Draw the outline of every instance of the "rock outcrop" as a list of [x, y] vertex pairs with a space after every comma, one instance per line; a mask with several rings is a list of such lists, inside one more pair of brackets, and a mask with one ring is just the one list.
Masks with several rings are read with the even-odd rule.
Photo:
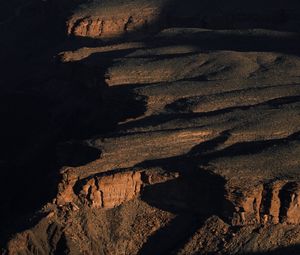
[[126, 0], [127, 1], [122, 1], [121, 5], [116, 5], [111, 1], [102, 1], [98, 4], [92, 3], [86, 8], [82, 8], [69, 19], [67, 23], [67, 31], [69, 35], [84, 37], [107, 39], [121, 38], [127, 36], [135, 36], [149, 33], [158, 29], [160, 24], [156, 23], [160, 19], [161, 11], [160, 6], [163, 4], [158, 1], [141, 1], [137, 6], [134, 2]]

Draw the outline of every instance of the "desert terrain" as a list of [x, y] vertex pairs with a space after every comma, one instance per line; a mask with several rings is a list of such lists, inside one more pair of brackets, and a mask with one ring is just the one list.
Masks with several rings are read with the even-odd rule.
[[0, 3], [0, 54], [1, 60], [0, 97], [1, 130], [0, 163], [1, 210], [0, 217], [0, 248], [2, 254], [13, 255], [47, 254], [130, 255], [198, 254], [215, 255], [245, 254], [250, 255], [300, 255], [300, 4], [295, 0], [278, 1], [198, 0], [27, 0], [14, 0]]

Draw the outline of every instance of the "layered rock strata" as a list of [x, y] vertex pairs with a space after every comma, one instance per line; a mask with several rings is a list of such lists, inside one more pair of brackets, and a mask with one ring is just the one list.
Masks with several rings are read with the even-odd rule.
[[[60, 52], [58, 68], [71, 68], [71, 74], [83, 73], [82, 83], [87, 83], [85, 88], [101, 88], [101, 100], [102, 114], [88, 115], [97, 124], [111, 123], [110, 128], [104, 131], [91, 125], [82, 125], [82, 130], [93, 128], [93, 135], [63, 143], [57, 146], [57, 160], [60, 164], [56, 185], [57, 193], [32, 219], [32, 224], [12, 237], [4, 251], [9, 254], [252, 254], [258, 253], [298, 254], [300, 238], [300, 213], [299, 209], [300, 181], [299, 175], [300, 165], [300, 129], [300, 58], [297, 52], [300, 37], [293, 31], [277, 31], [265, 29], [238, 29], [214, 30], [205, 28], [185, 27], [187, 19], [183, 18], [180, 28], [169, 27], [151, 36], [151, 40], [130, 42], [122, 41], [129, 34], [153, 28], [160, 30], [162, 24], [154, 25], [160, 18], [162, 6], [154, 1], [144, 2], [139, 7], [130, 1], [122, 2], [123, 13], [111, 3], [93, 1], [78, 8], [67, 23], [69, 34], [78, 37], [107, 38], [118, 38], [122, 42], [82, 47], [76, 50]], [[70, 85], [77, 79], [71, 78]]]

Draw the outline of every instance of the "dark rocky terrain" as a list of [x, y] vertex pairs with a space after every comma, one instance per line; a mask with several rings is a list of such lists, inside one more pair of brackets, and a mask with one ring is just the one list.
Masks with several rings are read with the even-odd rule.
[[296, 0], [279, 1], [195, 0], [180, 1], [154, 0], [60, 0], [15, 0], [0, 4], [0, 53], [1, 59], [0, 96], [1, 136], [0, 173], [1, 189], [0, 246], [2, 254], [221, 254], [300, 254], [300, 6]]

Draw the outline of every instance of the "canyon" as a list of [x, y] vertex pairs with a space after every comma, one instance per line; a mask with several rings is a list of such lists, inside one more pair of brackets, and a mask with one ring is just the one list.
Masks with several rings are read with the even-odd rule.
[[300, 248], [300, 35], [300, 10], [297, 1], [290, 0], [278, 4], [271, 1], [205, 1], [130, 0], [30, 1], [15, 0], [1, 5], [0, 30], [4, 36], [0, 40], [2, 65], [0, 111], [2, 118], [1, 131], [1, 189], [0, 246], [2, 254], [75, 254], [250, 254], [300, 254]]

